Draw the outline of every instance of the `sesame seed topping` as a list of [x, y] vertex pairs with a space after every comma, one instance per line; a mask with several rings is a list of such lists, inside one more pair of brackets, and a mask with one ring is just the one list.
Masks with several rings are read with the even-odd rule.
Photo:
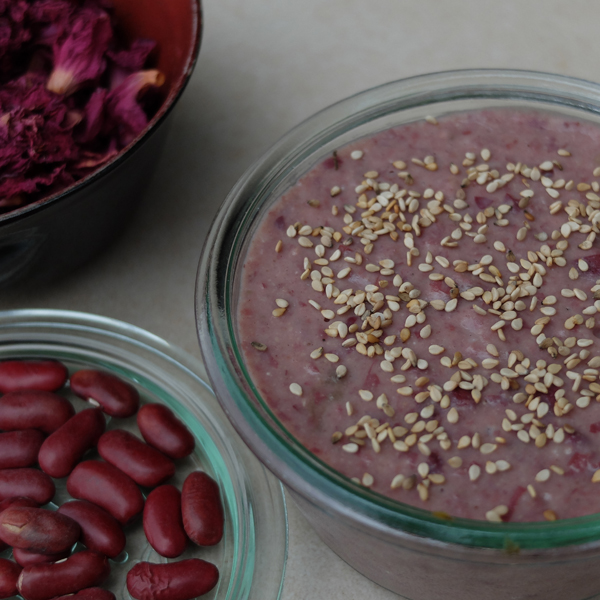
[[486, 519], [491, 522], [502, 522], [502, 517], [508, 513], [508, 507], [504, 505], [500, 505], [486, 512]]
[[365, 473], [362, 478], [362, 484], [367, 487], [371, 487], [374, 483], [374, 478], [371, 474], [367, 473]]
[[[358, 455], [353, 480], [377, 490], [387, 487], [406, 501], [441, 502], [440, 489], [451, 489], [461, 477], [473, 481], [511, 481], [510, 471], [527, 472], [529, 496], [537, 498], [537, 516], [550, 505], [551, 476], [565, 474], [563, 443], [579, 429], [578, 415], [584, 411], [591, 415], [600, 397], [600, 357], [596, 355], [596, 313], [600, 312], [600, 286], [594, 252], [600, 225], [600, 181], [600, 167], [587, 167], [587, 177], [570, 170], [576, 161], [550, 160], [547, 155], [530, 162], [499, 162], [495, 150], [475, 145], [463, 156], [444, 158], [433, 150], [382, 165], [372, 162], [367, 139], [363, 149], [343, 152], [357, 164], [343, 164], [334, 154], [335, 168], [329, 171], [323, 191], [299, 198], [304, 210], [278, 226], [267, 252], [280, 269], [299, 269], [295, 278], [307, 295], [280, 287], [276, 279], [264, 283], [277, 295], [269, 307], [272, 329], [285, 330], [292, 319], [306, 318], [306, 332], [316, 323], [319, 333], [303, 341], [302, 332], [289, 335], [291, 348], [301, 346], [297, 373], [308, 372], [303, 388], [297, 383], [289, 384], [291, 394], [303, 397], [300, 412], [326, 397], [325, 405], [342, 402], [326, 439], [330, 449]], [[472, 419], [500, 397], [514, 401], [487, 422]], [[401, 474], [378, 475], [388, 447], [397, 452]], [[500, 506], [486, 512], [486, 519], [496, 522], [515, 518]], [[525, 444], [544, 468], [524, 465], [514, 454], [523, 454]], [[278, 338], [268, 338], [272, 359], [277, 361]], [[250, 342], [257, 355], [268, 350], [261, 342]], [[343, 195], [343, 202], [334, 205], [329, 197]], [[568, 158], [571, 152], [560, 148], [558, 156]], [[299, 242], [284, 246], [281, 237]], [[532, 483], [544, 485], [538, 496]], [[590, 479], [600, 483], [600, 469]], [[354, 169], [354, 179], [345, 176]]]
[[539, 471], [535, 477], [536, 482], [547, 482], [550, 477], [551, 473], [549, 469], [544, 469], [540, 471]]
[[291, 393], [297, 396], [302, 396], [303, 392], [303, 390], [301, 386], [297, 383], [291, 383], [289, 387]]
[[480, 476], [481, 472], [481, 468], [476, 464], [474, 464], [469, 467], [468, 473], [469, 475], [469, 479], [472, 481], [476, 481]]

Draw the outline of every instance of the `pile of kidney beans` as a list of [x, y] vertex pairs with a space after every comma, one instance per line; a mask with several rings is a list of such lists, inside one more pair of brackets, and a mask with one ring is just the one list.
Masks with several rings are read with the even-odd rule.
[[[177, 471], [175, 461], [191, 454], [195, 444], [192, 434], [170, 409], [160, 404], [141, 404], [136, 388], [111, 373], [94, 370], [78, 370], [71, 375], [69, 383], [72, 392], [92, 405], [76, 414], [72, 403], [55, 392], [65, 385], [69, 376], [66, 366], [55, 360], [9, 360], [0, 362], [0, 500], [0, 551], [11, 546], [14, 560], [0, 559], [0, 599], [19, 594], [26, 600], [46, 600], [68, 597], [73, 600], [115, 600], [115, 594], [99, 587], [110, 575], [109, 559], [117, 557], [125, 548], [126, 538], [123, 527], [141, 514], [147, 540], [158, 554], [173, 559], [182, 554], [190, 541], [203, 547], [217, 544], [223, 536], [224, 517], [218, 484], [203, 471], [192, 471], [185, 480], [181, 491], [165, 482]], [[216, 565], [196, 558], [163, 563], [138, 562], [127, 574], [128, 593], [140, 600], [187, 600], [205, 594], [216, 585], [219, 575]], [[105, 414], [116, 419], [130, 417], [137, 413], [137, 425], [144, 441], [122, 428], [106, 431]], [[75, 499], [62, 504], [57, 510], [41, 508], [55, 497], [55, 478], [66, 478], [67, 492]], [[84, 460], [85, 453], [96, 448], [103, 460]], [[87, 548], [70, 554], [77, 542]], [[139, 486], [152, 489], [145, 499]]]

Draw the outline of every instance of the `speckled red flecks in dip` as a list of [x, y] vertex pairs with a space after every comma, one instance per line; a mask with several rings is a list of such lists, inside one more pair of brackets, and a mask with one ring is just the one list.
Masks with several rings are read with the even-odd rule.
[[596, 240], [600, 216], [600, 127], [540, 113], [497, 110], [457, 114], [401, 126], [338, 149], [335, 155], [315, 166], [272, 206], [258, 227], [243, 262], [238, 319], [238, 339], [255, 385], [286, 428], [313, 453], [344, 474], [392, 498], [422, 508], [475, 519], [529, 521], [571, 517], [600, 512], [600, 419], [600, 324], [596, 324], [600, 301], [600, 249]]

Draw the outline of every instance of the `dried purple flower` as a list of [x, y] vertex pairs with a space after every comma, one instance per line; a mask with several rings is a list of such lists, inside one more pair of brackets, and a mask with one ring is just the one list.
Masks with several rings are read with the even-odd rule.
[[91, 142], [99, 136], [104, 128], [106, 98], [108, 91], [103, 88], [97, 88], [92, 94], [84, 110], [83, 126], [79, 130], [77, 137], [77, 141], [84, 144]]
[[128, 77], [117, 87], [108, 94], [106, 108], [108, 114], [116, 127], [117, 137], [122, 146], [126, 146], [138, 136], [148, 123], [148, 118], [138, 101], [149, 88], [162, 86], [165, 80], [164, 76], [159, 70], [148, 70], [134, 73]]
[[54, 67], [47, 84], [47, 89], [56, 93], [68, 95], [80, 88], [84, 83], [97, 80], [106, 68], [105, 54], [113, 37], [113, 33], [109, 15], [104, 11], [94, 8], [82, 8], [77, 14], [72, 23], [71, 29], [65, 40], [54, 45]]
[[132, 72], [142, 70], [146, 63], [150, 54], [156, 46], [156, 42], [152, 40], [138, 39], [133, 42], [129, 50], [123, 50], [115, 51], [110, 49], [107, 53], [107, 57], [111, 59], [116, 65], [124, 69]]
[[135, 40], [127, 50], [119, 46], [114, 35], [110, 0], [0, 0], [0, 214], [68, 186], [112, 159], [119, 151], [141, 133], [148, 121], [144, 95], [149, 88], [161, 86], [165, 78], [157, 70], [141, 71], [156, 44], [148, 40]]
[[35, 40], [38, 45], [52, 47], [56, 44], [58, 40], [64, 38], [69, 29], [70, 22], [76, 9], [76, 4], [68, 0], [37, 0], [32, 2], [28, 14], [31, 23], [41, 26]]

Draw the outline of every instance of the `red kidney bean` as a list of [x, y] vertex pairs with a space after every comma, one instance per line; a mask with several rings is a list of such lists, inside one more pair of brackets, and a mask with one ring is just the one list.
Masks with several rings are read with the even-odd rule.
[[87, 550], [73, 555], [64, 561], [51, 564], [42, 564], [34, 565], [24, 568], [18, 580], [18, 592], [27, 600], [48, 600], [55, 597], [79, 591], [83, 589], [101, 584], [110, 575], [110, 568], [107, 558], [97, 553]]
[[10, 507], [27, 507], [38, 508], [39, 504], [33, 500], [29, 498], [25, 497], [10, 497], [0, 501], [0, 513], [9, 508]]
[[195, 558], [186, 560], [161, 564], [142, 562], [135, 565], [129, 572], [127, 576], [127, 587], [130, 595], [139, 600], [189, 600], [205, 594], [215, 587], [218, 581], [219, 573], [217, 567], [211, 563]]
[[163, 485], [153, 490], [147, 497], [143, 514], [143, 526], [146, 537], [151, 546], [163, 557], [174, 558], [182, 554], [186, 547], [188, 538], [183, 527], [181, 508], [181, 495], [178, 489], [171, 485]]
[[9, 598], [16, 595], [18, 591], [17, 584], [18, 579], [21, 572], [21, 567], [12, 561], [6, 559], [0, 558], [0, 598]]
[[42, 471], [32, 468], [17, 468], [15, 469], [6, 469], [0, 470], [0, 499], [4, 500], [9, 498], [22, 497], [29, 498], [34, 501], [39, 505], [47, 504], [54, 497], [55, 491], [55, 486], [52, 478]]
[[73, 392], [84, 399], [97, 403], [108, 415], [122, 418], [131, 416], [137, 412], [139, 405], [139, 395], [136, 389], [130, 384], [110, 373], [93, 370], [81, 370], [71, 375], [70, 386]]
[[56, 512], [40, 508], [24, 507], [16, 507], [12, 506], [0, 513], [0, 539], [11, 546], [42, 554], [58, 554], [70, 549], [78, 540], [80, 535], [80, 526], [73, 520], [67, 516]]
[[209, 546], [217, 544], [221, 540], [223, 533], [224, 517], [219, 488], [216, 482], [203, 471], [191, 472], [185, 480], [182, 491], [182, 512], [184, 528], [190, 539], [197, 544], [203, 546]]
[[11, 468], [26, 467], [31, 466], [36, 464], [39, 451], [45, 437], [41, 431], [33, 429], [22, 430], [0, 433], [0, 469]]
[[[37, 508], [39, 505], [31, 499], [23, 497], [11, 498], [13, 497], [0, 501], [0, 513], [5, 510], [12, 506], [18, 506], [33, 507]], [[0, 551], [7, 549], [9, 545], [0, 540]]]
[[61, 596], [53, 600], [116, 600], [115, 595], [111, 592], [102, 588], [89, 588], [82, 590], [77, 593], [73, 595]]
[[60, 362], [53, 360], [7, 360], [0, 363], [0, 392], [5, 393], [20, 390], [29, 390], [54, 391], [62, 387], [66, 382], [68, 375], [66, 367]]
[[119, 555], [125, 547], [126, 537], [118, 521], [106, 511], [98, 506], [84, 500], [74, 500], [60, 506], [56, 512], [70, 517], [81, 526], [81, 540], [87, 548], [113, 558]]
[[30, 566], [35, 564], [48, 563], [52, 563], [68, 557], [71, 553], [70, 549], [58, 554], [42, 554], [25, 550], [18, 548], [13, 548], [13, 559], [22, 567]]
[[72, 417], [44, 441], [40, 449], [38, 460], [41, 468], [52, 477], [61, 478], [68, 476], [79, 461], [87, 451], [95, 447], [106, 426], [105, 418], [101, 409], [91, 408], [82, 411]]
[[51, 433], [57, 429], [73, 416], [75, 412], [73, 407], [68, 400], [51, 392], [41, 391], [16, 391], [6, 394], [0, 398], [0, 429], [7, 431], [29, 429], [38, 429], [47, 434]]
[[148, 487], [155, 487], [175, 474], [175, 466], [173, 462], [156, 449], [149, 446], [127, 431], [116, 429], [107, 432], [102, 435], [98, 443], [98, 451], [101, 457], [125, 473], [140, 485]]
[[174, 459], [182, 458], [191, 454], [195, 445], [194, 437], [184, 424], [180, 421], [168, 407], [158, 404], [146, 404], [140, 408], [137, 417], [137, 423], [143, 437], [148, 444], [156, 448], [168, 456]]
[[103, 508], [118, 520], [121, 524], [125, 524], [142, 511], [144, 502], [141, 492], [133, 480], [119, 469], [108, 463], [94, 460], [89, 460], [77, 465], [67, 480], [67, 491], [75, 498], [87, 500]]

